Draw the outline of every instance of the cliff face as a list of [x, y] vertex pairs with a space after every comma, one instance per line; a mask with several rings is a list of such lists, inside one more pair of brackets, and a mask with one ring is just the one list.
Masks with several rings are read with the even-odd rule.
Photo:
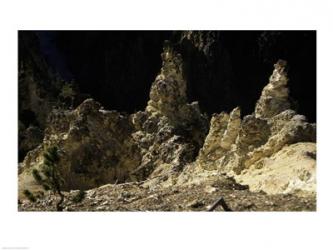
[[[178, 44], [166, 42], [163, 49], [161, 70], [152, 84], [145, 110], [129, 114], [106, 110], [98, 101], [87, 99], [74, 109], [53, 108], [45, 122], [45, 129], [42, 142], [28, 140], [34, 145], [34, 149], [29, 151], [19, 169], [19, 199], [24, 200], [21, 210], [48, 210], [56, 197], [43, 195], [41, 187], [32, 176], [33, 169], [40, 170], [44, 161], [43, 154], [50, 146], [57, 146], [61, 153], [58, 168], [64, 180], [63, 188], [69, 209], [80, 210], [71, 200], [76, 190], [88, 190], [89, 201], [103, 202], [104, 206], [95, 206], [87, 201], [83, 205], [82, 210], [121, 210], [125, 207], [131, 210], [164, 210], [205, 210], [209, 204], [222, 193], [227, 192], [235, 210], [270, 210], [263, 201], [265, 199], [278, 204], [276, 210], [290, 209], [292, 210], [313, 209], [315, 203], [316, 173], [315, 169], [316, 145], [316, 126], [291, 109], [289, 94], [286, 61], [278, 60], [268, 83], [264, 88], [252, 114], [242, 117], [241, 107], [235, 107], [229, 114], [225, 112], [213, 115], [209, 123], [207, 115], [203, 114], [197, 102], [189, 102], [188, 97], [189, 66], [185, 61], [181, 47], [183, 42], [189, 43], [207, 58], [213, 56], [214, 34], [203, 35], [184, 31]], [[23, 193], [25, 189], [41, 194], [43, 198], [34, 205], [25, 200]], [[283, 199], [289, 199], [293, 202], [287, 209], [283, 204]], [[306, 196], [310, 201], [297, 200], [296, 196]], [[256, 204], [248, 205], [249, 199], [243, 197], [252, 197]], [[160, 200], [160, 196], [169, 197], [169, 202]], [[114, 204], [109, 204], [108, 199], [112, 199]], [[204, 200], [199, 196], [208, 196]], [[30, 129], [30, 133], [37, 133]]]

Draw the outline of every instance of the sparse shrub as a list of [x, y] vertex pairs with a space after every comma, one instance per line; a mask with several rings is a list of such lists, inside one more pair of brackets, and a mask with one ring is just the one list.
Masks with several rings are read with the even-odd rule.
[[49, 190], [53, 191], [53, 193], [58, 195], [60, 196], [60, 200], [56, 203], [56, 207], [57, 211], [63, 211], [62, 204], [64, 200], [64, 196], [61, 191], [61, 186], [63, 185], [64, 181], [59, 172], [58, 167], [58, 163], [60, 159], [59, 154], [59, 149], [56, 147], [50, 147], [52, 148], [48, 148], [44, 154], [44, 163], [41, 168], [42, 176], [37, 169], [32, 170], [32, 174], [37, 183], [41, 185], [46, 191]]
[[85, 197], [86, 194], [85, 191], [81, 190], [73, 197], [72, 201], [74, 201], [72, 202], [78, 203], [82, 201]]
[[32, 192], [31, 192], [27, 189], [26, 188], [23, 192], [23, 193], [27, 198], [28, 199], [32, 202], [36, 202], [36, 198], [33, 194]]

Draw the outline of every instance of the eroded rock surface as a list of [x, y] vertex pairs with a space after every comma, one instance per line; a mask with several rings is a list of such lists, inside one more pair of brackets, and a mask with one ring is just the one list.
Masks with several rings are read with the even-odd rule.
[[[264, 89], [256, 107], [254, 114], [246, 116], [241, 120], [237, 109], [233, 110], [230, 115], [223, 113], [213, 116], [209, 133], [202, 148], [195, 164], [197, 168], [213, 170], [217, 173], [225, 173], [242, 183], [248, 184], [252, 191], [263, 191], [271, 194], [293, 192], [298, 189], [308, 192], [315, 193], [315, 159], [310, 160], [304, 150], [310, 147], [309, 154], [315, 155], [316, 125], [307, 122], [306, 118], [289, 109], [286, 68], [286, 62], [280, 60], [275, 67], [269, 83]], [[196, 173], [196, 178], [185, 177], [191, 181], [198, 182], [198, 169], [191, 174]], [[300, 173], [307, 173], [307, 180], [303, 181]], [[207, 178], [210, 173], [205, 173], [203, 178]], [[288, 156], [290, 156], [290, 161], [288, 164]], [[299, 142], [307, 142], [303, 144]]]
[[[240, 108], [236, 107], [229, 114], [224, 112], [212, 116], [209, 128], [207, 117], [201, 113], [197, 102], [188, 103], [187, 94], [187, 86], [182, 57], [170, 44], [166, 42], [162, 56], [162, 69], [151, 86], [150, 97], [146, 109], [129, 115], [104, 109], [100, 104], [92, 99], [87, 99], [74, 110], [66, 110], [54, 109], [48, 118], [43, 142], [28, 153], [20, 167], [19, 173], [19, 192], [28, 189], [35, 193], [40, 192], [41, 188], [32, 177], [32, 169], [39, 169], [43, 163], [43, 154], [48, 147], [57, 146], [61, 153], [59, 169], [65, 181], [63, 190], [70, 191], [66, 195], [68, 209], [81, 209], [71, 201], [71, 190], [80, 189], [89, 190], [89, 199], [84, 202], [81, 210], [89, 210], [89, 206], [95, 206], [92, 210], [102, 211], [123, 210], [206, 210], [212, 202], [226, 192], [235, 210], [279, 210], [286, 207], [281, 201], [283, 198], [292, 200], [291, 210], [314, 210], [315, 202], [316, 173], [315, 169], [316, 143], [316, 125], [308, 123], [305, 117], [290, 109], [287, 83], [286, 62], [281, 60], [274, 65], [275, 68], [268, 84], [264, 89], [253, 113], [242, 118]], [[35, 206], [23, 203], [21, 210], [33, 210], [46, 207], [56, 198], [50, 196]], [[265, 198], [279, 207], [268, 209], [269, 205], [262, 200], [251, 203], [246, 197], [251, 197], [255, 200]], [[308, 197], [309, 202], [298, 201], [296, 197], [299, 193]], [[198, 37], [198, 46], [205, 51], [200, 42], [203, 38]], [[187, 191], [190, 197], [185, 198]], [[245, 201], [238, 204], [237, 200]], [[206, 198], [199, 198], [205, 194]]]
[[68, 111], [54, 110], [49, 119], [49, 125], [46, 129], [44, 139], [42, 144], [34, 150], [30, 151], [23, 162], [21, 173], [19, 177], [20, 191], [24, 189], [38, 189], [37, 184], [32, 177], [31, 173], [33, 169], [39, 169], [43, 163], [43, 154], [49, 146], [56, 146], [60, 149], [61, 155], [59, 165], [60, 171], [65, 181], [63, 188], [64, 190], [77, 189], [87, 189], [108, 183], [121, 182], [125, 181], [128, 176], [128, 173], [137, 167], [141, 161], [139, 148], [131, 136], [133, 129], [129, 121], [129, 117], [114, 111], [107, 111], [102, 109], [99, 103], [91, 99], [87, 99], [76, 109], [72, 111]]
[[315, 193], [316, 189], [316, 144], [309, 142], [302, 142], [284, 146], [281, 150], [280, 150], [269, 157], [265, 157], [260, 160], [256, 164], [250, 165], [250, 167], [240, 175], [235, 176], [236, 181], [244, 185], [249, 185], [251, 191], [255, 192], [264, 191], [269, 194], [304, 192], [308, 192]]
[[171, 186], [174, 182], [173, 180], [180, 173], [186, 164], [193, 161], [202, 145], [208, 129], [208, 123], [207, 119], [200, 111], [198, 103], [187, 103], [186, 88], [186, 81], [183, 74], [183, 67], [181, 55], [176, 53], [167, 43], [162, 54], [162, 68], [160, 73], [156, 78], [152, 85], [150, 93], [150, 99], [144, 112], [138, 112], [132, 115], [132, 121], [137, 131], [132, 134], [141, 149], [142, 160], [141, 164], [136, 170], [131, 173], [131, 179], [138, 180], [143, 180], [149, 177], [154, 178], [154, 182], [168, 181]]
[[59, 165], [61, 173], [65, 180], [63, 190], [92, 188], [108, 183], [121, 183], [127, 181], [140, 181], [148, 179], [153, 179], [155, 183], [167, 182], [171, 185], [187, 163], [194, 161], [197, 154], [202, 145], [208, 129], [207, 118], [201, 114], [197, 103], [187, 103], [186, 86], [182, 71], [182, 60], [179, 54], [175, 53], [170, 47], [166, 46], [162, 55], [163, 63], [161, 71], [152, 85], [149, 102], [145, 111], [140, 111], [131, 115], [121, 114], [116, 111], [104, 110], [99, 103], [90, 98], [86, 100], [74, 110], [53, 110], [48, 119], [48, 124], [42, 144], [34, 150], [30, 151], [21, 165], [19, 181], [20, 193], [25, 189], [40, 190], [31, 173], [33, 169], [39, 169], [43, 162], [43, 154], [48, 147], [57, 146], [62, 153]]
[[290, 108], [289, 97], [289, 90], [287, 86], [288, 80], [286, 70], [287, 61], [279, 60], [274, 66], [274, 70], [269, 80], [269, 82], [264, 88], [261, 96], [256, 105], [255, 109], [255, 113], [256, 117], [270, 118]]

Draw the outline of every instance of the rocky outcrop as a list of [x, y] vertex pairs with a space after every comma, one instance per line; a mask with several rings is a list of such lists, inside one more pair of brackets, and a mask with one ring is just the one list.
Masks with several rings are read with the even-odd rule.
[[300, 192], [300, 194], [305, 192], [316, 193], [316, 144], [309, 142], [302, 142], [284, 146], [282, 149], [273, 154], [269, 157], [263, 157], [257, 164], [253, 164], [240, 175], [235, 176], [236, 181], [244, 185], [248, 185], [253, 192], [263, 191], [268, 194], [291, 193]]
[[213, 115], [210, 122], [210, 129], [203, 146], [199, 153], [198, 161], [202, 162], [201, 166], [207, 166], [206, 162], [213, 162], [220, 158], [223, 154], [223, 150], [221, 146], [220, 145], [220, 141], [224, 134], [227, 128], [229, 119], [229, 114], [222, 112], [223, 113]]
[[[139, 166], [130, 173], [130, 179], [134, 181], [141, 181], [146, 179], [149, 177], [153, 178], [161, 176], [166, 180], [168, 175], [176, 174], [180, 172], [186, 163], [194, 160], [197, 148], [193, 142], [187, 140], [187, 137], [183, 135], [174, 127], [170, 124], [165, 116], [151, 116], [146, 112], [139, 112], [132, 115], [135, 127], [140, 128], [131, 135], [140, 149], [141, 155], [141, 162]], [[139, 121], [138, 115], [144, 120]]]
[[219, 164], [217, 160], [221, 158], [221, 156], [229, 152], [231, 148], [234, 143], [239, 132], [241, 119], [240, 116], [240, 108], [235, 108], [230, 114], [230, 115], [222, 112], [221, 114], [213, 116], [211, 122], [210, 130], [207, 136], [203, 147], [200, 151], [198, 159], [199, 162], [202, 162], [202, 166], [207, 169], [216, 169], [217, 164]]
[[[255, 149], [248, 154], [248, 160], [244, 162], [244, 167], [247, 168], [251, 165], [254, 164], [263, 158], [268, 157], [282, 149], [282, 147], [299, 142], [316, 142], [316, 126], [307, 122], [305, 117], [297, 114], [291, 110], [287, 110], [278, 115], [272, 119], [269, 123], [271, 130], [271, 134], [267, 142], [263, 145]], [[279, 130], [276, 129], [279, 128]]]
[[163, 65], [160, 73], [152, 85], [149, 102], [145, 111], [140, 111], [130, 115], [122, 114], [118, 112], [104, 110], [99, 103], [90, 98], [86, 100], [74, 110], [54, 109], [49, 116], [43, 142], [39, 147], [28, 153], [21, 165], [19, 181], [21, 191], [25, 189], [34, 190], [40, 189], [31, 174], [33, 169], [39, 169], [43, 162], [43, 153], [49, 146], [57, 146], [62, 153], [59, 165], [61, 173], [65, 181], [63, 190], [78, 189], [87, 189], [109, 183], [121, 183], [127, 181], [139, 181], [151, 179], [160, 183], [164, 182], [173, 183], [173, 179], [177, 177], [187, 163], [194, 161], [197, 154], [202, 145], [208, 129], [207, 120], [205, 116], [201, 114], [197, 103], [188, 104], [186, 94], [186, 82], [183, 76], [182, 67], [182, 60], [179, 54], [175, 53], [170, 47], [166, 46], [162, 55]]
[[[315, 144], [310, 142], [316, 142], [316, 128], [315, 124], [308, 123], [305, 117], [289, 109], [288, 95], [289, 91], [287, 85], [286, 62], [281, 60], [274, 65], [275, 68], [271, 77], [268, 85], [263, 89], [262, 94], [256, 106], [254, 114], [246, 116], [241, 120], [240, 118], [239, 109], [234, 109], [229, 115], [224, 113], [212, 117], [210, 130], [203, 147], [195, 164], [197, 168], [201, 168], [207, 170], [215, 171], [233, 176], [243, 184], [249, 185], [252, 190], [270, 193], [293, 192], [297, 188], [308, 191], [315, 192], [315, 160], [309, 161], [304, 149], [311, 147], [309, 154], [315, 154]], [[296, 160], [289, 165], [286, 160], [288, 155], [295, 155]], [[308, 177], [305, 183], [299, 177], [301, 172], [306, 172]], [[287, 167], [292, 167], [293, 174], [284, 171]], [[282, 182], [281, 178], [286, 175], [290, 176]], [[311, 143], [303, 147], [301, 142], [306, 142]], [[253, 176], [262, 174], [262, 177], [254, 178]], [[265, 185], [261, 182], [266, 178]], [[294, 166], [298, 161], [299, 166]], [[303, 183], [294, 185], [292, 183]]]
[[240, 127], [241, 121], [240, 114], [240, 110], [239, 108], [235, 108], [230, 114], [230, 116], [227, 127], [224, 133], [220, 143], [221, 147], [226, 151], [228, 151], [230, 150], [232, 145], [235, 141], [238, 135]]
[[286, 72], [286, 61], [280, 60], [274, 65], [274, 70], [272, 75], [271, 75], [269, 83], [264, 88], [262, 92], [261, 96], [256, 105], [255, 110], [255, 116], [262, 118], [270, 118], [290, 108], [289, 98], [289, 90], [287, 86], [288, 79]]
[[50, 116], [43, 141], [43, 143], [34, 150], [29, 152], [23, 161], [19, 178], [20, 191], [25, 189], [36, 190], [40, 189], [31, 174], [33, 169], [39, 170], [43, 162], [43, 154], [48, 147], [53, 146], [57, 146], [61, 153], [61, 159], [58, 165], [61, 174], [64, 179], [63, 190], [78, 189], [87, 189], [108, 183], [121, 182], [125, 181], [129, 173], [140, 164], [140, 152], [135, 142], [131, 136], [133, 129], [129, 121], [129, 117], [114, 111], [108, 111], [103, 109], [98, 102], [91, 99], [87, 99], [76, 109], [72, 111], [54, 110]]
[[162, 55], [162, 66], [160, 74], [156, 78], [152, 85], [150, 92], [150, 99], [145, 110], [152, 116], [162, 116], [166, 117], [169, 123], [175, 127], [189, 131], [196, 141], [197, 140], [200, 144], [204, 140], [205, 134], [206, 118], [201, 114], [198, 103], [196, 102], [189, 104], [187, 100], [187, 85], [183, 71], [183, 61], [181, 55], [174, 50], [167, 42]]
[[[242, 118], [240, 108], [236, 107], [230, 113], [222, 112], [212, 116], [209, 128], [207, 118], [200, 110], [198, 102], [189, 103], [187, 86], [188, 68], [179, 49], [186, 41], [192, 44], [200, 55], [210, 59], [214, 41], [213, 34], [184, 32], [180, 42], [175, 46], [166, 41], [162, 55], [162, 68], [152, 84], [149, 95], [149, 100], [145, 109], [129, 115], [115, 111], [106, 110], [95, 100], [87, 99], [74, 109], [52, 108], [45, 119], [44, 137], [38, 128], [20, 123], [20, 147], [29, 151], [19, 168], [19, 183], [20, 199], [23, 190], [28, 189], [34, 193], [41, 191], [42, 187], [33, 179], [33, 169], [39, 170], [43, 164], [45, 151], [52, 146], [58, 147], [60, 152], [59, 171], [64, 180], [62, 189], [68, 192], [67, 196], [71, 196], [70, 190], [79, 189], [84, 190], [97, 188], [94, 192], [100, 191], [97, 187], [107, 184], [113, 198], [113, 186], [120, 192], [118, 200], [128, 202], [128, 194], [123, 194], [126, 184], [134, 188], [142, 200], [144, 195], [156, 190], [162, 193], [170, 186], [179, 192], [183, 187], [189, 191], [193, 185], [199, 193], [213, 194], [222, 186], [231, 192], [237, 190], [238, 195], [243, 198], [245, 193], [263, 191], [270, 195], [293, 193], [299, 191], [314, 194], [316, 185], [315, 157], [316, 125], [308, 123], [305, 117], [290, 109], [286, 62], [281, 60], [276, 63], [268, 84], [263, 90], [253, 113]], [[203, 206], [204, 202], [185, 200], [189, 207]], [[67, 206], [76, 206], [67, 201]]]
[[173, 181], [168, 177], [173, 177], [177, 176], [186, 164], [194, 160], [199, 149], [201, 148], [208, 129], [206, 116], [202, 115], [199, 109], [198, 103], [187, 103], [186, 86], [186, 81], [183, 74], [183, 67], [181, 55], [176, 53], [170, 45], [166, 43], [162, 56], [162, 68], [160, 73], [156, 78], [152, 85], [150, 93], [150, 99], [144, 112], [139, 112], [132, 115], [132, 120], [134, 125], [137, 130], [133, 135], [141, 150], [142, 158], [141, 165], [131, 174], [131, 178], [137, 180], [143, 180], [147, 178], [153, 178], [162, 177], [157, 181]]

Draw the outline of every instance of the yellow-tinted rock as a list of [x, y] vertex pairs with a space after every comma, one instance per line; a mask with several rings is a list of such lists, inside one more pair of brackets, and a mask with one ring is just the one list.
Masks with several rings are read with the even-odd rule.
[[276, 153], [271, 156], [266, 158], [262, 158], [239, 175], [234, 176], [237, 182], [245, 185], [249, 185], [251, 191], [263, 191], [269, 194], [286, 193], [300, 191], [304, 191], [312, 193], [316, 192], [316, 143], [309, 143], [303, 142], [285, 146]]

